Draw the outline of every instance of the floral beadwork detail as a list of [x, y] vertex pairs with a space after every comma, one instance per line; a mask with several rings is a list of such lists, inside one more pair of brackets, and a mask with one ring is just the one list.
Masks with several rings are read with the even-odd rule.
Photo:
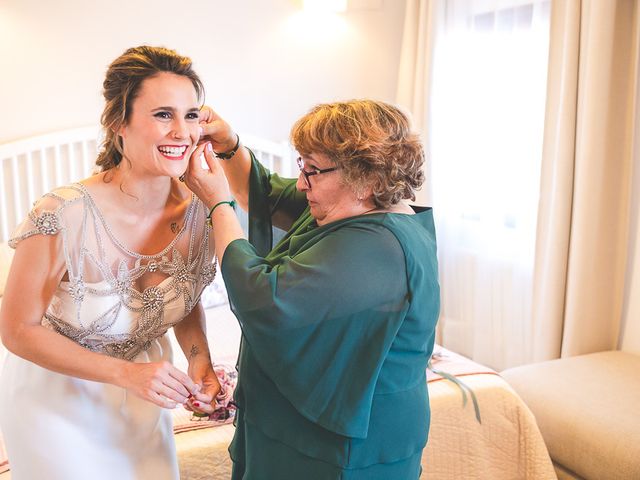
[[153, 342], [149, 339], [147, 339], [143, 341], [140, 347], [142, 351], [146, 351], [147, 350], [151, 347], [152, 343]]
[[150, 341], [142, 342], [132, 339], [131, 339], [120, 342], [109, 343], [104, 345], [104, 351], [111, 356], [122, 358], [126, 360], [133, 360], [140, 352], [148, 349], [151, 345]]
[[[134, 360], [139, 353], [153, 347], [155, 341], [186, 316], [200, 297], [205, 283], [209, 284], [214, 273], [209, 260], [211, 253], [208, 232], [203, 223], [204, 205], [194, 196], [184, 216], [184, 226], [161, 252], [153, 255], [140, 254], [130, 250], [114, 236], [108, 223], [83, 185], [78, 184], [59, 189], [46, 195], [36, 203], [9, 243], [14, 249], [20, 241], [35, 235], [61, 235], [58, 254], [65, 259], [69, 280], [60, 283], [44, 316], [42, 324], [77, 343], [88, 350], [127, 360]], [[202, 266], [205, 276], [201, 277]]]
[[60, 231], [60, 222], [57, 214], [53, 212], [45, 212], [47, 211], [41, 213], [35, 218], [34, 223], [39, 233], [43, 235], [54, 235]]
[[82, 277], [78, 277], [78, 278], [71, 282], [68, 289], [69, 295], [73, 298], [76, 303], [82, 303], [86, 291], [86, 287]]
[[117, 274], [114, 283], [114, 288], [115, 292], [120, 296], [125, 299], [129, 297], [130, 293], [130, 289], [132, 286], [132, 280], [129, 271], [125, 262], [121, 261], [118, 267]]
[[181, 283], [185, 283], [190, 280], [193, 275], [185, 268], [175, 272], [174, 278], [175, 278], [177, 282]]
[[201, 273], [202, 281], [204, 286], [210, 285], [213, 281], [215, 277], [217, 268], [216, 267], [216, 263], [209, 263], [202, 266]]
[[96, 351], [102, 352], [113, 357], [121, 358], [130, 361], [134, 359], [140, 352], [148, 350], [152, 344], [151, 340], [147, 339], [130, 339], [118, 342], [104, 343], [99, 349], [92, 348], [91, 346], [83, 345], [86, 348]]
[[120, 279], [116, 280], [114, 288], [117, 294], [124, 297], [128, 296], [129, 290], [131, 286], [131, 281], [128, 279]]
[[143, 308], [144, 312], [149, 313], [154, 313], [158, 311], [163, 308], [164, 304], [164, 293], [159, 287], [153, 286], [155, 287], [150, 287], [145, 290], [142, 297], [143, 304]]
[[115, 356], [120, 357], [125, 357], [126, 352], [127, 352], [136, 346], [136, 340], [130, 339], [123, 342], [117, 343], [113, 343], [105, 345], [105, 349], [110, 352]]
[[174, 250], [173, 253], [171, 262], [167, 264], [165, 272], [173, 277], [177, 283], [183, 284], [187, 282], [191, 282], [195, 283], [196, 279], [194, 273], [181, 254], [178, 250]]

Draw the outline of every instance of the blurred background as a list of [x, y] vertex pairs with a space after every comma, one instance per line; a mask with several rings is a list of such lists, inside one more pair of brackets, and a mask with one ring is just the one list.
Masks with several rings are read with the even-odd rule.
[[278, 141], [287, 139], [291, 124], [315, 103], [359, 97], [371, 97], [391, 101], [395, 99], [405, 4], [404, 0], [362, 0], [346, 2], [304, 2], [300, 0], [191, 0], [179, 1], [157, 0], [116, 0], [89, 2], [82, 0], [1, 0], [0, 5], [0, 112], [0, 143], [53, 130], [98, 123], [102, 107], [101, 86], [108, 64], [127, 48], [143, 44], [169, 47], [191, 58], [206, 87], [207, 101], [239, 131]]

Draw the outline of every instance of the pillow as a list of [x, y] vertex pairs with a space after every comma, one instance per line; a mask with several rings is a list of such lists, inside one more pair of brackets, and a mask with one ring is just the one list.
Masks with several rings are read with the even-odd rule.
[[14, 252], [14, 250], [10, 248], [6, 242], [2, 242], [4, 243], [0, 243], [0, 297], [3, 295], [6, 283], [6, 281], [9, 271]]

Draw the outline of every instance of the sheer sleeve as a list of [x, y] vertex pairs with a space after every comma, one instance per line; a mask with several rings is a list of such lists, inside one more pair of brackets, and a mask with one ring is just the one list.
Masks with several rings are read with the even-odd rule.
[[71, 258], [77, 259], [78, 250], [74, 248], [73, 239], [79, 236], [82, 229], [82, 223], [86, 221], [81, 198], [78, 191], [70, 187], [63, 187], [46, 194], [36, 201], [24, 220], [19, 224], [8, 243], [14, 250], [24, 240], [35, 235], [59, 236], [59, 255], [64, 255], [66, 265], [70, 276], [74, 277], [75, 267], [79, 264]]
[[17, 227], [9, 241], [9, 244], [14, 250], [21, 241], [34, 235], [57, 235], [64, 229], [63, 218], [63, 211], [65, 204], [64, 198], [55, 193], [49, 193], [42, 197], [36, 201], [26, 217]]
[[405, 261], [402, 248], [393, 234], [381, 225], [359, 221], [349, 224], [323, 235], [292, 240], [290, 255], [271, 266], [248, 241], [236, 240], [229, 245], [222, 262], [222, 271], [233, 311], [240, 321], [244, 336], [263, 369], [281, 392], [303, 416], [331, 431], [351, 437], [363, 438], [367, 437], [372, 401], [378, 374], [409, 306]]

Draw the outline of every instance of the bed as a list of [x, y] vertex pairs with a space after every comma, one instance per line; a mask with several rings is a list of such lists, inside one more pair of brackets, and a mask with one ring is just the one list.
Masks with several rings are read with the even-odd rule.
[[[463, 381], [463, 387], [431, 371], [427, 371], [432, 410], [432, 422], [428, 445], [423, 454], [423, 476], [430, 480], [469, 479], [539, 480], [556, 479], [552, 464], [533, 415], [518, 396], [496, 372], [438, 346], [432, 361], [434, 370], [446, 372]], [[91, 126], [58, 132], [0, 145], [0, 304], [11, 254], [6, 242], [12, 231], [35, 200], [55, 186], [72, 182], [90, 174], [100, 140], [99, 128]], [[230, 463], [227, 448], [235, 430], [231, 423], [212, 424], [191, 421], [190, 414], [177, 408], [174, 412], [174, 428], [182, 479], [230, 479]], [[235, 363], [240, 336], [240, 329], [225, 301], [224, 285], [218, 279], [202, 297], [206, 310], [208, 335], [215, 364], [231, 369]], [[273, 142], [245, 134], [243, 140], [266, 166], [286, 176], [293, 173], [293, 152], [286, 143]], [[4, 454], [0, 433], [0, 480], [10, 480], [11, 473]], [[174, 348], [176, 365], [183, 368], [187, 361], [178, 348]], [[468, 390], [472, 390], [477, 400], [477, 412]], [[0, 365], [5, 352], [0, 343]]]

